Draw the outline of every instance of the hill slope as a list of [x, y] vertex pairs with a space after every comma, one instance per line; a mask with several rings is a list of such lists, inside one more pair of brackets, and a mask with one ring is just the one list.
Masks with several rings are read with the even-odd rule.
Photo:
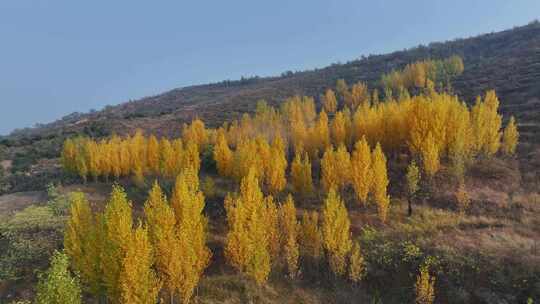
[[[530, 168], [540, 168], [540, 79], [540, 22], [533, 22], [528, 25], [500, 32], [413, 48], [384, 55], [374, 55], [342, 64], [335, 64], [325, 68], [293, 73], [288, 72], [279, 77], [253, 78], [180, 88], [158, 95], [107, 107], [101, 111], [86, 114], [74, 113], [52, 123], [34, 128], [17, 131], [0, 140], [0, 155], [3, 146], [8, 147], [6, 155], [0, 158], [10, 161], [12, 172], [41, 171], [34, 165], [41, 160], [58, 156], [61, 143], [66, 136], [83, 133], [93, 136], [102, 136], [114, 133], [124, 134], [140, 128], [158, 135], [174, 136], [179, 134], [182, 124], [199, 115], [210, 126], [218, 125], [245, 112], [254, 111], [257, 100], [264, 99], [270, 104], [275, 105], [295, 94], [317, 96], [327, 88], [334, 87], [337, 79], [343, 78], [350, 84], [361, 80], [367, 82], [370, 88], [377, 87], [382, 74], [404, 66], [408, 63], [427, 58], [438, 59], [457, 54], [464, 59], [465, 69], [462, 75], [456, 78], [452, 83], [454, 90], [462, 99], [472, 103], [477, 95], [489, 89], [495, 89], [501, 101], [501, 109], [507, 119], [511, 113], [517, 118], [521, 135], [520, 156], [524, 165], [523, 172], [529, 172], [533, 183], [540, 178]], [[34, 182], [24, 182], [22, 173], [20, 181], [10, 183], [20, 190], [33, 189]], [[57, 171], [49, 171], [49, 177]]]
[[285, 98], [295, 94], [317, 96], [326, 88], [334, 86], [337, 79], [344, 78], [349, 84], [360, 80], [365, 81], [372, 87], [376, 86], [381, 74], [414, 61], [427, 58], [444, 58], [456, 53], [463, 57], [466, 71], [453, 83], [456, 93], [469, 102], [473, 101], [475, 96], [491, 88], [496, 90], [501, 100], [503, 111], [517, 116], [524, 139], [539, 142], [540, 127], [535, 123], [540, 120], [540, 23], [534, 22], [529, 25], [495, 33], [441, 43], [437, 43], [384, 55], [371, 56], [343, 64], [336, 64], [325, 68], [295, 73], [284, 73], [281, 77], [254, 78], [181, 88], [169, 91], [162, 94], [106, 108], [102, 111], [90, 114], [75, 114], [41, 128], [26, 130], [18, 135], [46, 134], [59, 131], [98, 125], [105, 127], [106, 131], [114, 130], [124, 132], [136, 127], [168, 133], [172, 131], [170, 121], [186, 121], [197, 115], [208, 121], [218, 124], [243, 112], [253, 110], [258, 99], [265, 99], [271, 104], [277, 104]]

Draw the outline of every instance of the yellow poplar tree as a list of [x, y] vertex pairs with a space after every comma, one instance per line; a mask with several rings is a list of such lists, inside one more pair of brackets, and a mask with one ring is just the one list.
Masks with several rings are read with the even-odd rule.
[[228, 145], [223, 129], [220, 129], [218, 132], [217, 138], [213, 153], [217, 168], [218, 172], [221, 176], [228, 177], [232, 176], [232, 170], [233, 154], [231, 150]]
[[275, 261], [276, 263], [281, 251], [280, 236], [281, 231], [279, 229], [279, 217], [280, 215], [279, 210], [272, 196], [268, 196], [264, 198], [265, 212], [265, 223], [267, 228], [268, 244], [268, 250], [273, 264]]
[[301, 153], [296, 153], [295, 157], [291, 165], [291, 180], [295, 193], [299, 194], [303, 196], [307, 196], [313, 192], [313, 185], [311, 171], [311, 164], [307, 152], [304, 152], [303, 158]]
[[76, 166], [77, 148], [73, 140], [69, 138], [64, 141], [64, 143], [61, 154], [61, 163], [64, 169], [68, 172], [73, 173], [77, 173]]
[[246, 177], [242, 179], [239, 196], [235, 198], [228, 196], [225, 203], [229, 228], [225, 250], [226, 257], [229, 263], [240, 271], [245, 273], [256, 281], [259, 285], [264, 283], [267, 279], [270, 271], [271, 259], [268, 248], [269, 244], [264, 212], [266, 210], [263, 198], [256, 175], [255, 168], [251, 168]]
[[70, 258], [73, 268], [80, 276], [83, 283], [88, 287], [88, 291], [98, 298], [102, 294], [103, 290], [102, 274], [100, 266], [100, 252], [102, 248], [100, 230], [100, 223], [97, 222], [93, 214], [88, 201], [83, 192], [72, 192], [70, 199], [71, 204], [70, 209], [70, 216], [66, 224], [64, 236], [64, 249], [66, 253]]
[[499, 101], [496, 95], [495, 91], [491, 90], [487, 91], [484, 99], [484, 103], [486, 107], [485, 116], [485, 122], [487, 127], [486, 136], [486, 141], [484, 149], [484, 153], [488, 156], [494, 155], [499, 149], [501, 142], [501, 132], [500, 132], [502, 121], [502, 117], [498, 113]]
[[272, 193], [277, 193], [284, 189], [287, 182], [286, 177], [286, 171], [288, 163], [285, 153], [285, 149], [284, 145], [283, 140], [278, 134], [274, 139], [270, 148], [270, 161], [268, 165], [268, 170], [265, 176], [267, 181], [268, 190]]
[[331, 124], [331, 129], [332, 133], [333, 141], [336, 146], [342, 145], [346, 145], [348, 141], [347, 136], [346, 117], [345, 117], [343, 112], [342, 111], [338, 111], [335, 116]]
[[408, 213], [409, 216], [413, 215], [412, 214], [412, 199], [413, 201], [415, 195], [419, 189], [420, 175], [420, 171], [415, 161], [413, 161], [409, 164], [406, 175], [407, 189]]
[[197, 118], [189, 125], [184, 124], [183, 132], [182, 135], [183, 139], [186, 144], [192, 142], [197, 145], [198, 150], [202, 150], [203, 147], [208, 143], [209, 137], [208, 132], [205, 127], [204, 122], [198, 118]]
[[121, 299], [122, 289], [119, 285], [122, 271], [122, 264], [130, 244], [132, 233], [132, 216], [131, 203], [127, 198], [125, 191], [120, 186], [114, 185], [110, 198], [105, 208], [103, 217], [104, 225], [104, 245], [100, 260], [103, 273], [103, 280], [107, 290], [107, 298], [110, 303], [123, 303]]
[[299, 242], [302, 255], [305, 256], [310, 257], [316, 260], [320, 258], [322, 251], [322, 235], [319, 229], [319, 214], [315, 211], [309, 212], [304, 210], [301, 221], [300, 228]]
[[297, 236], [299, 224], [296, 215], [296, 210], [292, 196], [289, 194], [285, 203], [280, 208], [280, 222], [282, 234], [282, 241], [281, 241], [287, 267], [288, 273], [291, 278], [295, 278], [298, 273], [298, 263], [299, 253], [298, 238]]
[[351, 177], [352, 184], [358, 199], [362, 204], [366, 205], [369, 192], [372, 182], [373, 177], [372, 176], [373, 173], [371, 167], [371, 150], [364, 135], [361, 140], [356, 143], [351, 159]]
[[329, 146], [324, 153], [323, 157], [321, 160], [321, 183], [323, 186], [324, 190], [328, 192], [330, 188], [338, 188], [339, 184], [339, 180], [340, 178], [337, 166], [336, 159], [336, 153], [333, 146]]
[[328, 117], [325, 111], [323, 111], [319, 114], [319, 118], [316, 123], [315, 128], [315, 132], [313, 139], [315, 143], [312, 152], [311, 150], [312, 158], [315, 154], [315, 150], [324, 151], [330, 144], [330, 133], [328, 123]]
[[159, 151], [160, 157], [160, 172], [162, 176], [170, 178], [175, 176], [176, 158], [175, 158], [173, 146], [169, 140], [163, 137], [160, 141], [160, 147], [159, 145], [160, 153]]
[[364, 258], [360, 250], [360, 244], [356, 241], [353, 245], [350, 253], [349, 262], [349, 280], [355, 283], [361, 280], [365, 273], [365, 263]]
[[173, 193], [172, 204], [176, 214], [180, 253], [180, 258], [181, 268], [179, 284], [179, 290], [182, 301], [186, 303], [190, 301], [203, 273], [210, 261], [211, 253], [206, 244], [207, 236], [207, 218], [204, 216], [203, 211], [205, 205], [203, 193], [199, 190], [198, 173], [192, 168], [188, 168], [178, 176]]
[[152, 268], [153, 263], [152, 252], [152, 247], [148, 237], [147, 229], [140, 224], [129, 237], [125, 256], [121, 262], [122, 271], [119, 279], [119, 283], [121, 291], [121, 303], [156, 304], [161, 285], [161, 283]]
[[337, 149], [335, 156], [335, 167], [337, 168], [338, 178], [338, 188], [343, 191], [350, 183], [351, 177], [351, 162], [350, 155], [347, 150], [347, 149], [344, 145], [340, 145]]
[[325, 111], [329, 113], [333, 113], [336, 111], [337, 107], [337, 100], [334, 91], [330, 89], [327, 89], [324, 96], [324, 101], [323, 106]]
[[372, 186], [373, 196], [377, 205], [377, 209], [379, 217], [383, 223], [386, 221], [390, 200], [389, 196], [387, 194], [387, 187], [389, 183], [387, 173], [386, 158], [383, 152], [379, 143], [377, 143], [372, 155], [372, 161], [373, 181]]
[[144, 211], [149, 239], [153, 248], [156, 269], [159, 277], [164, 286], [168, 291], [172, 301], [179, 286], [181, 267], [180, 254], [181, 250], [176, 231], [176, 219], [174, 211], [169, 205], [159, 185], [156, 181], [149, 193], [148, 198], [144, 206]]
[[193, 142], [188, 142], [184, 151], [183, 165], [183, 169], [187, 169], [190, 168], [198, 174], [198, 173], [200, 169], [200, 162], [201, 162], [200, 158], [199, 149], [197, 144]]
[[344, 275], [346, 268], [346, 261], [347, 255], [351, 249], [352, 243], [350, 236], [350, 221], [343, 201], [334, 189], [335, 188], [331, 188], [325, 201], [323, 212], [323, 219], [322, 232], [324, 243], [324, 247], [328, 254], [330, 267], [335, 275]]
[[98, 145], [94, 140], [88, 139], [87, 139], [84, 146], [87, 162], [87, 166], [88, 172], [92, 177], [94, 181], [97, 181], [97, 179], [100, 174], [100, 161], [99, 156]]
[[439, 171], [440, 167], [440, 151], [438, 146], [433, 135], [430, 131], [424, 141], [420, 151], [423, 164], [424, 171], [428, 177], [432, 177]]
[[158, 174], [159, 172], [159, 143], [157, 139], [154, 135], [151, 135], [148, 140], [147, 149], [147, 164], [149, 169], [151, 173]]
[[516, 148], [519, 138], [519, 133], [517, 129], [514, 117], [512, 116], [509, 121], [504, 131], [503, 136], [502, 146], [501, 148], [503, 153], [508, 156], [515, 154]]

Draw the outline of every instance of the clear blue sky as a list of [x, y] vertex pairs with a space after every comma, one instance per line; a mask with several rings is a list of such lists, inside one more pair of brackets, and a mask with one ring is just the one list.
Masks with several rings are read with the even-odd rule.
[[378, 1], [320, 1], [316, 0], [256, 1], [140, 1], [100, 0], [84, 1], [62, 0], [0, 0], [0, 135], [13, 129], [51, 121], [74, 111], [86, 111], [162, 92], [173, 88], [253, 75], [275, 75], [287, 70], [299, 70], [322, 67], [334, 62], [352, 60], [362, 55], [384, 53], [427, 43], [506, 29], [540, 18], [540, 0], [528, 0]]

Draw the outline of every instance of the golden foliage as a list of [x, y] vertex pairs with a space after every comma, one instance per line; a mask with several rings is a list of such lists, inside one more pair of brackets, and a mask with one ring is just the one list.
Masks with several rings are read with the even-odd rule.
[[319, 214], [315, 211], [309, 212], [304, 210], [301, 221], [300, 226], [299, 245], [300, 243], [301, 254], [315, 259], [319, 259], [321, 255], [322, 251], [322, 234], [319, 228]]
[[305, 151], [303, 157], [300, 152], [296, 154], [291, 166], [291, 180], [295, 193], [299, 194], [303, 196], [307, 196], [313, 192], [313, 186], [311, 168], [311, 163], [308, 155]]
[[324, 242], [324, 247], [328, 254], [330, 267], [335, 275], [341, 275], [345, 273], [346, 267], [346, 262], [347, 255], [351, 249], [352, 243], [350, 236], [350, 221], [344, 203], [335, 190], [331, 188], [326, 199], [324, 204], [323, 215], [322, 233]]
[[502, 144], [501, 148], [503, 153], [506, 155], [512, 155], [515, 153], [517, 144], [519, 139], [519, 132], [518, 132], [514, 117], [512, 116], [509, 121], [505, 129], [504, 130]]
[[355, 283], [360, 281], [366, 273], [365, 263], [364, 258], [360, 250], [360, 246], [358, 242], [354, 242], [350, 253], [349, 262], [349, 280]]
[[389, 196], [387, 194], [387, 187], [389, 183], [388, 177], [387, 175], [386, 158], [381, 148], [380, 144], [377, 144], [372, 154], [372, 161], [373, 181], [372, 186], [373, 196], [377, 205], [377, 209], [379, 217], [382, 222], [386, 221], [390, 200]]
[[180, 280], [180, 258], [179, 254], [181, 250], [175, 227], [176, 221], [174, 210], [169, 205], [166, 198], [157, 182], [155, 182], [149, 193], [148, 198], [144, 206], [144, 211], [149, 239], [152, 244], [156, 270], [161, 281], [170, 294], [174, 294], [179, 287], [178, 283]]
[[102, 254], [100, 260], [103, 273], [103, 279], [107, 292], [107, 298], [112, 303], [121, 303], [122, 289], [120, 285], [120, 281], [122, 274], [122, 264], [129, 248], [132, 235], [132, 216], [131, 203], [127, 198], [125, 191], [120, 186], [114, 185], [110, 198], [106, 205], [103, 217], [104, 225], [103, 231], [104, 243]]
[[229, 263], [240, 271], [245, 273], [252, 278], [259, 284], [263, 284], [267, 279], [270, 271], [271, 259], [269, 248], [268, 226], [265, 221], [267, 219], [265, 213], [267, 210], [262, 193], [259, 186], [255, 168], [250, 168], [248, 174], [241, 182], [239, 195], [235, 198], [227, 196], [225, 204], [229, 228], [225, 250], [225, 254]]
[[371, 166], [371, 150], [364, 135], [361, 140], [356, 143], [352, 154], [351, 163], [351, 181], [359, 202], [365, 205], [367, 204], [368, 195], [373, 181], [373, 174]]
[[329, 113], [333, 113], [336, 112], [337, 106], [337, 100], [333, 90], [329, 89], [327, 89], [324, 96], [323, 105], [325, 111]]
[[207, 234], [207, 218], [204, 216], [203, 211], [205, 205], [204, 196], [199, 189], [198, 176], [196, 171], [192, 168], [188, 167], [178, 176], [173, 194], [172, 205], [176, 215], [177, 225], [177, 235], [179, 242], [179, 260], [181, 265], [178, 282], [179, 293], [184, 304], [189, 302], [198, 284], [203, 273], [210, 261], [211, 253], [206, 244]]
[[100, 266], [100, 252], [102, 249], [102, 239], [100, 233], [100, 228], [93, 214], [88, 201], [83, 192], [73, 192], [70, 199], [71, 203], [70, 212], [70, 216], [66, 224], [64, 236], [64, 249], [66, 253], [70, 258], [73, 268], [80, 276], [82, 281], [88, 288], [88, 289], [94, 296], [99, 297], [103, 291], [102, 272]]
[[121, 303], [131, 303], [152, 304], [156, 303], [161, 284], [152, 268], [153, 263], [152, 252], [152, 247], [148, 238], [147, 229], [140, 224], [129, 237], [125, 255], [121, 264], [122, 270], [119, 278], [119, 282], [121, 293]]
[[296, 210], [292, 196], [288, 195], [286, 202], [280, 207], [280, 223], [282, 234], [282, 239], [281, 241], [288, 273], [290, 278], [295, 278], [298, 274], [298, 262], [299, 254], [298, 235], [297, 237], [299, 224], [296, 215]]

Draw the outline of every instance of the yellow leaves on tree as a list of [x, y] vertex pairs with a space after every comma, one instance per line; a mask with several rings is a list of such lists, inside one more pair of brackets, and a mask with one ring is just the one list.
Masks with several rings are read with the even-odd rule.
[[70, 216], [67, 222], [64, 237], [64, 249], [67, 255], [69, 256], [74, 269], [80, 276], [82, 281], [88, 288], [89, 292], [98, 297], [103, 293], [102, 274], [100, 266], [100, 252], [103, 248], [101, 242], [100, 227], [96, 221], [89, 204], [83, 192], [72, 192], [70, 200], [71, 204], [70, 211]]
[[336, 112], [337, 108], [337, 100], [334, 91], [330, 89], [327, 89], [325, 93], [324, 98], [323, 106], [325, 111], [329, 113], [333, 113]]
[[350, 127], [350, 123], [351, 122], [347, 123], [348, 116], [347, 118], [342, 111], [338, 111], [335, 116], [333, 120], [331, 125], [332, 135], [333, 141], [336, 146], [343, 145], [348, 145], [349, 141], [349, 138], [347, 138], [350, 133], [346, 126]]
[[258, 179], [264, 176], [264, 170], [261, 157], [259, 154], [260, 145], [254, 140], [247, 139], [239, 143], [234, 154], [233, 176], [237, 182], [240, 182], [248, 173], [251, 167], [255, 168], [254, 173]]
[[148, 231], [141, 224], [129, 235], [125, 256], [121, 262], [122, 273], [119, 279], [119, 283], [121, 291], [121, 303], [131, 303], [152, 304], [156, 303], [161, 284], [152, 268], [153, 262], [152, 247], [148, 237]]
[[351, 103], [347, 105], [353, 110], [354, 110], [360, 105], [369, 103], [370, 95], [369, 90], [366, 84], [362, 82], [357, 82], [359, 83], [354, 84], [351, 89], [351, 100], [350, 98]]
[[221, 176], [228, 177], [232, 176], [233, 162], [233, 154], [229, 146], [223, 129], [219, 129], [217, 135], [216, 144], [215, 144], [213, 152], [218, 172]]
[[519, 138], [519, 132], [518, 132], [514, 117], [512, 116], [509, 121], [505, 129], [504, 130], [502, 144], [501, 149], [504, 154], [508, 156], [512, 155], [515, 153]]
[[312, 139], [310, 145], [309, 144], [310, 149], [308, 151], [311, 157], [313, 158], [317, 155], [317, 151], [324, 151], [330, 144], [330, 133], [328, 123], [328, 117], [325, 111], [322, 111], [319, 115], [319, 117], [315, 124], [311, 135]]
[[291, 180], [295, 193], [296, 193], [302, 196], [307, 196], [313, 192], [313, 186], [311, 168], [311, 163], [308, 154], [304, 152], [302, 157], [301, 153], [296, 153], [296, 154], [291, 166]]
[[103, 217], [104, 223], [104, 230], [103, 234], [104, 240], [104, 244], [102, 254], [100, 261], [103, 272], [103, 280], [107, 290], [107, 298], [112, 303], [123, 303], [121, 299], [122, 289], [120, 285], [120, 281], [122, 274], [122, 264], [129, 248], [132, 235], [132, 216], [131, 203], [127, 198], [126, 194], [120, 186], [114, 185], [110, 198], [105, 208]]
[[296, 210], [292, 196], [290, 194], [285, 202], [280, 209], [280, 223], [282, 234], [282, 239], [281, 241], [286, 264], [289, 277], [294, 278], [298, 275], [298, 266], [299, 250], [297, 233], [299, 225], [296, 215]]
[[356, 143], [352, 154], [351, 163], [351, 181], [359, 202], [365, 205], [367, 204], [368, 195], [371, 188], [373, 178], [373, 174], [371, 166], [371, 150], [365, 137], [362, 137], [362, 139]]
[[194, 142], [187, 142], [182, 161], [182, 170], [191, 170], [197, 173], [199, 172], [200, 168], [200, 162], [201, 164], [199, 149], [198, 145]]
[[493, 156], [498, 150], [500, 146], [500, 142], [501, 134], [500, 130], [502, 122], [502, 117], [498, 113], [499, 101], [494, 91], [493, 90], [487, 91], [483, 101], [478, 97], [471, 111], [472, 128], [474, 136], [474, 147], [477, 152], [479, 152], [488, 157]]
[[148, 229], [149, 239], [153, 247], [156, 268], [160, 279], [164, 286], [169, 292], [171, 298], [179, 287], [181, 268], [180, 253], [182, 249], [177, 235], [175, 214], [173, 209], [169, 205], [166, 198], [157, 182], [155, 182], [144, 205], [144, 212]]
[[364, 258], [360, 250], [360, 246], [358, 242], [354, 242], [350, 253], [349, 262], [349, 270], [348, 277], [349, 275], [349, 280], [355, 283], [359, 282], [364, 276], [366, 271]]
[[149, 169], [151, 173], [158, 174], [159, 172], [159, 143], [157, 139], [154, 135], [151, 135], [148, 140], [147, 149], [147, 164]]
[[202, 150], [203, 147], [208, 143], [209, 139], [208, 131], [206, 129], [203, 121], [197, 118], [197, 119], [193, 120], [190, 125], [184, 124], [182, 134], [183, 141], [186, 143], [194, 142], [197, 146], [198, 150]]
[[333, 187], [340, 190], [344, 189], [350, 181], [351, 171], [351, 163], [350, 156], [345, 146], [341, 145], [335, 151], [332, 146], [328, 147], [323, 156], [321, 163], [321, 183], [326, 191]]
[[352, 243], [350, 236], [350, 221], [343, 201], [334, 189], [331, 188], [324, 203], [322, 232], [324, 243], [324, 247], [328, 254], [330, 267], [335, 275], [343, 275], [345, 272], [347, 264], [347, 255], [351, 249]]
[[185, 303], [189, 302], [198, 283], [203, 273], [210, 261], [211, 253], [206, 244], [207, 234], [207, 218], [204, 216], [203, 211], [205, 205], [204, 196], [199, 189], [198, 175], [193, 168], [187, 168], [178, 176], [171, 200], [171, 204], [175, 212], [177, 223], [177, 233], [179, 241], [181, 270], [178, 282], [179, 291], [182, 301]]
[[267, 164], [267, 170], [265, 173], [265, 178], [268, 189], [271, 193], [277, 193], [284, 189], [287, 182], [286, 177], [286, 171], [288, 163], [285, 153], [285, 148], [283, 140], [278, 134], [274, 139], [271, 146], [269, 151], [270, 153], [269, 160]]
[[317, 260], [321, 257], [322, 251], [322, 244], [323, 240], [321, 231], [319, 229], [319, 214], [315, 211], [308, 212], [304, 210], [301, 221], [300, 225], [300, 229], [299, 242], [302, 255]]
[[387, 194], [387, 187], [389, 183], [387, 173], [386, 158], [381, 148], [380, 144], [377, 144], [372, 154], [372, 163], [373, 181], [372, 186], [373, 196], [377, 205], [377, 209], [379, 217], [382, 222], [385, 222], [387, 217], [390, 202], [390, 198]]
[[176, 161], [174, 148], [169, 140], [165, 138], [162, 138], [159, 143], [159, 161], [160, 175], [169, 178], [176, 176]]
[[421, 147], [420, 153], [423, 165], [424, 171], [428, 177], [432, 177], [439, 171], [440, 167], [440, 152], [439, 147], [436, 142], [432, 132], [429, 132], [423, 143]]
[[281, 245], [279, 221], [279, 210], [272, 196], [268, 196], [264, 198], [265, 214], [265, 223], [267, 227], [268, 246], [268, 250], [272, 263], [278, 262], [278, 258], [281, 252]]
[[225, 252], [228, 262], [240, 271], [245, 273], [252, 278], [259, 284], [263, 284], [267, 279], [270, 271], [271, 259], [269, 251], [268, 228], [265, 222], [265, 214], [266, 208], [256, 175], [255, 168], [251, 168], [246, 177], [242, 179], [239, 196], [234, 198], [229, 195], [226, 199], [225, 205], [227, 213], [227, 219], [229, 227]]

